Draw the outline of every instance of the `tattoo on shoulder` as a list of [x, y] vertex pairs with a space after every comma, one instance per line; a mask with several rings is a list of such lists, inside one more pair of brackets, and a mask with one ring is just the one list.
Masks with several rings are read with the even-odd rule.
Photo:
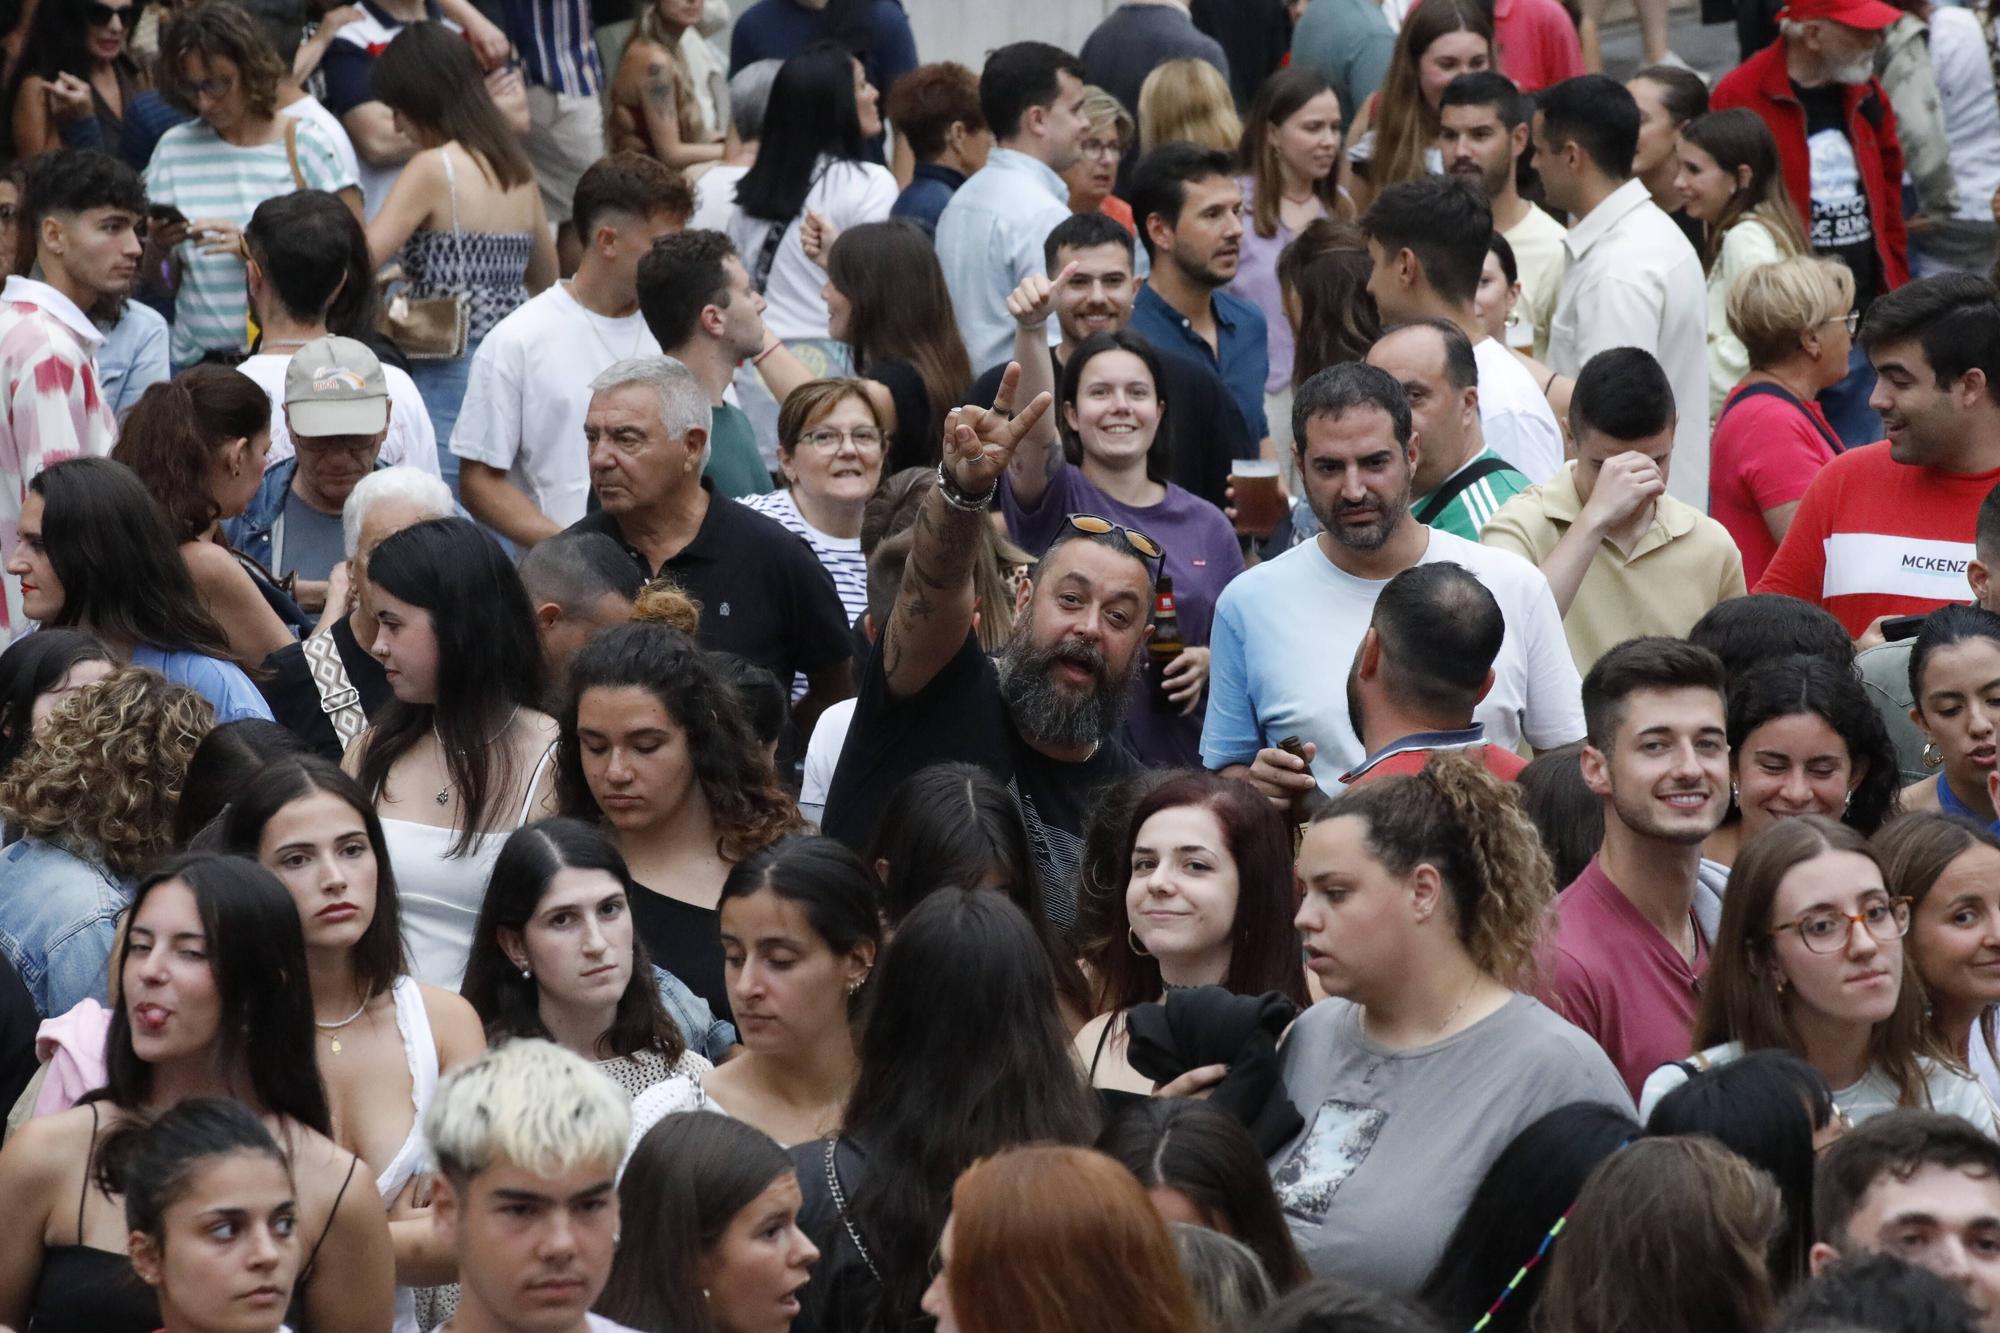
[[673, 106], [674, 82], [669, 64], [664, 61], [656, 61], [648, 66], [644, 93], [649, 103], [659, 110], [670, 111]]

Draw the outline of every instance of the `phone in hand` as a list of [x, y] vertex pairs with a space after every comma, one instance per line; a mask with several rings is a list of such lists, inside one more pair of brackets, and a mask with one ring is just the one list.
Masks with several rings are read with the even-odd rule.
[[156, 225], [167, 226], [187, 224], [188, 220], [185, 214], [171, 204], [155, 203], [148, 206], [147, 214], [149, 221]]
[[1880, 629], [1885, 642], [1894, 642], [1913, 638], [1919, 633], [1926, 618], [1925, 613], [1886, 618], [1881, 622]]

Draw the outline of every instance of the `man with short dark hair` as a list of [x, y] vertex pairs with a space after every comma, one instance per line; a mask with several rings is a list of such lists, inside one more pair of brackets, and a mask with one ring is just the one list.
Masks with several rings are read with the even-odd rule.
[[[1521, 554], [1542, 569], [1554, 593], [1579, 670], [1585, 670], [1611, 646], [1641, 635], [1683, 636], [1714, 604], [1746, 593], [1741, 554], [1725, 527], [1667, 493], [1675, 460], [1676, 403], [1661, 364], [1643, 350], [1625, 346], [1598, 353], [1585, 365], [1573, 388], [1569, 416], [1577, 456], [1548, 482], [1528, 489], [1507, 503], [1483, 530], [1482, 542]], [[1704, 398], [1692, 410], [1704, 411]]]
[[1494, 228], [1507, 240], [1514, 253], [1521, 290], [1518, 308], [1532, 329], [1534, 354], [1543, 356], [1566, 257], [1564, 250], [1565, 227], [1553, 215], [1522, 197], [1518, 187], [1521, 159], [1529, 153], [1533, 100], [1504, 75], [1488, 70], [1458, 75], [1446, 87], [1441, 99], [1438, 145], [1447, 173], [1483, 184], [1492, 211]]
[[1604, 839], [1600, 852], [1557, 898], [1552, 967], [1547, 974], [1547, 1002], [1595, 1039], [1616, 1066], [1635, 1099], [1646, 1079], [1662, 1064], [1688, 1056], [1700, 982], [1709, 956], [1693, 910], [1702, 845], [1728, 812], [1730, 784], [1722, 663], [1711, 653], [1676, 639], [1653, 637], [1628, 640], [1598, 658], [1582, 682], [1588, 733], [1579, 761], [1582, 777], [1604, 806]]
[[949, 61], [920, 67], [903, 76], [887, 91], [881, 112], [908, 147], [914, 162], [911, 181], [897, 197], [889, 216], [911, 221], [933, 236], [942, 211], [956, 190], [982, 167], [995, 142], [979, 103], [978, 77], [961, 64]]
[[1042, 243], [1050, 231], [1069, 214], [1068, 187], [1059, 174], [1077, 161], [1089, 121], [1084, 112], [1084, 67], [1073, 55], [1044, 42], [1017, 42], [992, 52], [980, 74], [979, 99], [985, 121], [997, 140], [984, 165], [956, 191], [937, 220], [936, 249], [971, 365], [988, 366], [1005, 360], [1013, 343], [1014, 323], [1006, 308], [1006, 296], [1041, 263]]
[[[1319, 536], [1247, 571], [1228, 584], [1218, 602], [1212, 634], [1209, 698], [1202, 737], [1204, 765], [1250, 781], [1274, 803], [1290, 807], [1318, 787], [1331, 795], [1339, 790], [1339, 776], [1364, 759], [1343, 691], [1327, 689], [1327, 664], [1353, 661], [1385, 582], [1412, 566], [1449, 560], [1469, 570], [1491, 591], [1505, 618], [1506, 632], [1493, 668], [1497, 680], [1476, 711], [1495, 744], [1549, 749], [1576, 740], [1583, 730], [1578, 681], [1545, 579], [1525, 560], [1417, 523], [1411, 512], [1412, 478], [1419, 459], [1408, 402], [1398, 381], [1373, 365], [1344, 363], [1321, 370], [1301, 385], [1293, 403], [1293, 431], [1307, 501], [1324, 530]], [[1296, 736], [1305, 759], [1278, 744]]]
[[1933, 1110], [1893, 1109], [1876, 1114], [1821, 1151], [1814, 1178], [1814, 1242], [1809, 1261], [1815, 1276], [1842, 1261], [1879, 1252], [1912, 1260], [1961, 1287], [1977, 1309], [1982, 1333], [2000, 1331], [2000, 1144], [1965, 1119]]
[[1211, 367], [1222, 380], [1265, 455], [1270, 452], [1270, 433], [1263, 402], [1269, 361], [1266, 319], [1257, 306], [1225, 289], [1237, 273], [1242, 233], [1242, 190], [1228, 155], [1187, 143], [1167, 143], [1145, 154], [1134, 167], [1128, 202], [1152, 268], [1134, 303], [1130, 327], [1155, 346]]
[[1494, 227], [1493, 215], [1479, 187], [1460, 178], [1427, 177], [1386, 187], [1361, 220], [1373, 267], [1367, 288], [1386, 324], [1439, 318], [1455, 324], [1469, 341], [1477, 364], [1478, 405], [1485, 445], [1533, 482], [1547, 482], [1563, 464], [1564, 439], [1547, 399], [1517, 355], [1487, 334], [1473, 307]]
[[474, 518], [526, 547], [584, 516], [591, 485], [587, 451], [579, 445], [591, 379], [615, 361], [660, 351], [639, 310], [636, 269], [655, 241], [682, 228], [693, 207], [685, 177], [651, 157], [627, 151], [602, 159], [587, 169], [576, 187], [573, 215], [585, 251], [573, 277], [555, 283], [501, 320], [482, 340], [470, 367], [466, 391], [448, 446], [461, 465], [463, 502]]
[[[28, 481], [49, 463], [80, 455], [105, 456], [111, 452], [117, 427], [98, 380], [94, 354], [104, 338], [86, 313], [104, 298], [125, 295], [133, 284], [143, 246], [137, 230], [147, 204], [141, 179], [126, 164], [96, 150], [69, 150], [46, 155], [31, 166], [21, 203], [22, 244], [32, 244], [35, 257], [32, 275], [10, 274], [0, 295], [0, 381], [9, 387], [0, 414], [0, 542], [11, 553]], [[4, 576], [4, 602], [0, 602], [0, 643], [30, 627], [22, 608], [19, 578], [10, 572]]]
[[634, 603], [644, 587], [644, 575], [612, 536], [594, 532], [563, 533], [537, 544], [523, 556], [517, 568], [533, 609], [548, 682], [567, 682], [569, 664], [588, 641], [599, 632], [630, 621]]
[[1973, 541], [1978, 510], [2000, 477], [2000, 312], [2000, 292], [1982, 276], [1948, 274], [1911, 283], [1876, 300], [1862, 323], [1859, 339], [1878, 377], [1869, 405], [1882, 415], [1888, 446], [1849, 449], [1826, 464], [1809, 486], [1757, 590], [1788, 593], [1826, 606], [1866, 648], [1879, 640], [1879, 622], [1885, 617], [1924, 613], [1965, 596], [1961, 579], [1979, 553]]
[[1484, 727], [1472, 714], [1495, 683], [1493, 668], [1507, 629], [1499, 604], [1474, 574], [1454, 562], [1442, 561], [1409, 567], [1384, 584], [1349, 673], [1346, 687], [1350, 719], [1368, 757], [1340, 778], [1346, 786], [1390, 775], [1420, 773], [1431, 754], [1444, 750], [1466, 750], [1501, 780], [1515, 780], [1527, 763], [1515, 752], [1486, 742]]
[[1537, 164], [1550, 205], [1575, 218], [1564, 243], [1567, 260], [1551, 322], [1546, 358], [1554, 371], [1575, 378], [1592, 356], [1611, 347], [1634, 346], [1653, 354], [1666, 372], [1676, 402], [1689, 405], [1674, 432], [1673, 496], [1705, 512], [1708, 492], [1707, 351], [1707, 289], [1702, 263], [1681, 231], [1653, 202], [1644, 184], [1632, 176], [1640, 116], [1632, 93], [1603, 75], [1588, 75], [1562, 82], [1540, 94], [1532, 132]]
[[1481, 423], [1479, 369], [1471, 342], [1457, 323], [1442, 319], [1421, 319], [1392, 328], [1369, 349], [1367, 363], [1387, 371], [1401, 383], [1409, 402], [1420, 458], [1412, 482], [1416, 521], [1478, 542], [1482, 526], [1529, 483], [1520, 471], [1486, 445]]

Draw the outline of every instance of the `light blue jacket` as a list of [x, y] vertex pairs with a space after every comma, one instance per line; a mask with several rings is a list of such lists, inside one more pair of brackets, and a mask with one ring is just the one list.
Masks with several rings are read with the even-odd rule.
[[88, 997], [104, 1002], [108, 992], [108, 966], [119, 916], [130, 903], [132, 884], [111, 874], [108, 869], [40, 839], [29, 836], [0, 850], [0, 950], [15, 967], [44, 1019], [60, 1015]]

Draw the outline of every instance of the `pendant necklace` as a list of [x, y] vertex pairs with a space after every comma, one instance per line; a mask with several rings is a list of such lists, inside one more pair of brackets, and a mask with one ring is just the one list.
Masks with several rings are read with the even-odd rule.
[[[433, 724], [433, 735], [437, 742], [441, 764], [443, 765], [444, 779], [434, 798], [436, 803], [442, 807], [450, 802], [450, 776], [444, 744], [434, 719]], [[501, 727], [484, 742], [481, 748], [488, 747], [511, 727], [520, 710], [520, 705], [517, 704]]]
[[[322, 1032], [336, 1033], [355, 1022], [365, 1012], [368, 1002], [365, 998], [361, 1005], [351, 1014], [344, 1019], [332, 1024], [315, 1021], [314, 1026]], [[331, 1050], [333, 1054], [339, 1055], [343, 1049], [340, 1038], [336, 1035], [331, 1038]]]

